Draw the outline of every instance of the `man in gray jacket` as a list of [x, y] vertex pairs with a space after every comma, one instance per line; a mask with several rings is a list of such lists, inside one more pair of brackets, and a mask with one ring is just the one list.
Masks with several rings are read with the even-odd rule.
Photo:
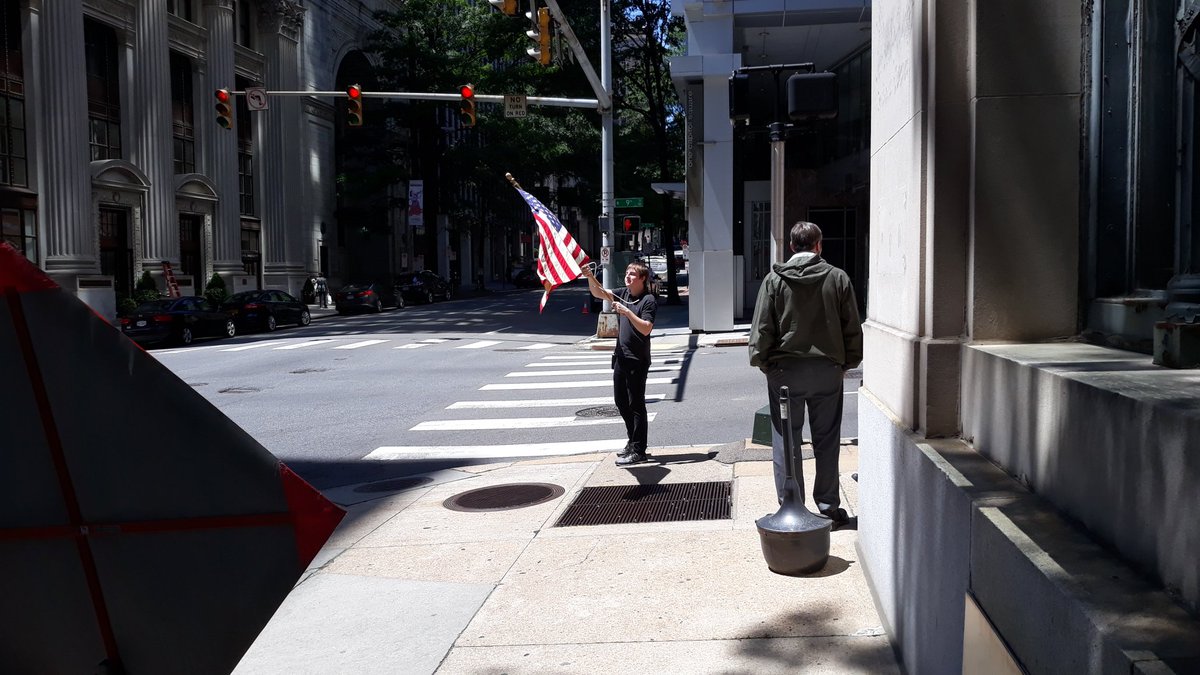
[[[800, 440], [807, 405], [816, 463], [813, 497], [818, 511], [839, 525], [849, 520], [840, 503], [838, 463], [843, 405], [843, 373], [862, 363], [862, 333], [855, 294], [847, 273], [820, 258], [822, 233], [816, 224], [800, 221], [790, 231], [791, 259], [775, 266], [760, 286], [749, 341], [750, 364], [766, 373], [772, 421], [777, 436], [788, 431], [793, 434], [794, 467], [801, 472]], [[775, 484], [782, 500], [786, 468], [782, 443], [776, 442], [773, 449]], [[789, 386], [790, 430], [782, 430], [779, 409], [779, 387]], [[803, 475], [796, 475], [796, 482], [803, 494]]]

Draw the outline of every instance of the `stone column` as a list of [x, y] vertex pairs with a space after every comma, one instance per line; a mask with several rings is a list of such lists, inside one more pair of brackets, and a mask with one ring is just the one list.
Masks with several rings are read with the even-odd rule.
[[41, 72], [36, 76], [44, 89], [42, 100], [55, 103], [46, 106], [38, 127], [40, 132], [35, 144], [45, 161], [39, 163], [40, 180], [39, 201], [41, 226], [45, 236], [45, 267], [48, 272], [67, 274], [94, 273], [98, 271], [98, 257], [91, 200], [86, 86], [84, 37], [82, 0], [57, 0], [43, 3], [41, 10]]
[[179, 232], [174, 203], [173, 154], [168, 35], [167, 30], [168, 23], [166, 5], [159, 0], [139, 0], [134, 15], [132, 74], [130, 93], [131, 124], [128, 136], [129, 159], [145, 173], [151, 184], [146, 196], [143, 224], [143, 250], [139, 252], [148, 262], [155, 263], [164, 260], [179, 262]]
[[[265, 283], [270, 286], [291, 288], [288, 278], [303, 279], [307, 257], [300, 250], [309, 239], [302, 214], [305, 197], [301, 187], [304, 183], [301, 167], [301, 99], [297, 97], [272, 97], [268, 110], [258, 114], [264, 115], [261, 167], [264, 187], [261, 201], [262, 209], [264, 260], [264, 275], [273, 279]], [[266, 60], [266, 85], [267, 90], [294, 91], [299, 89], [299, 63], [298, 42], [305, 10], [294, 0], [270, 0], [260, 5], [259, 25], [261, 50]]]
[[[216, 207], [213, 228], [213, 259], [214, 272], [237, 275], [242, 272], [236, 129], [221, 129], [216, 123], [214, 91], [221, 88], [235, 90], [234, 61], [234, 13], [232, 0], [204, 0], [204, 24], [208, 31], [208, 42], [206, 54], [205, 89], [198, 98], [196, 127], [198, 132], [198, 142], [206, 145], [202, 171], [212, 179], [217, 188], [219, 201]], [[234, 107], [245, 103], [234, 96]]]

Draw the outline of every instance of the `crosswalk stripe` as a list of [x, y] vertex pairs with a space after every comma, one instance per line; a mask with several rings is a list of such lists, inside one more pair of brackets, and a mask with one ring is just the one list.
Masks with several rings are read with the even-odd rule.
[[273, 341], [263, 341], [240, 346], [221, 350], [223, 352], [236, 352], [279, 344], [279, 342]]
[[[612, 404], [614, 399], [610, 396], [590, 397], [559, 399], [496, 400], [462, 401], [453, 403], [446, 409], [494, 409], [564, 407], [589, 406]], [[666, 396], [662, 394], [648, 394], [644, 397], [648, 402], [662, 400]]]
[[456, 347], [460, 349], [478, 349], [501, 344], [501, 341], [487, 340], [483, 340], [477, 342]]
[[446, 342], [451, 341], [447, 338], [429, 338], [420, 341], [426, 343], [431, 343], [433, 344]]
[[[519, 371], [506, 374], [505, 377], [531, 377], [554, 376], [568, 376], [581, 375], [602, 374], [612, 372], [612, 367], [607, 368], [589, 369], [556, 370], [554, 371]], [[675, 365], [664, 365], [662, 366], [650, 366], [648, 371], [677, 371], [681, 369], [681, 366]]]
[[469, 459], [482, 458], [535, 457], [584, 454], [615, 451], [622, 449], [628, 441], [625, 437], [617, 439], [567, 442], [553, 442], [530, 444], [455, 446], [382, 446], [377, 448], [363, 458], [369, 460]]
[[359, 348], [387, 342], [389, 340], [375, 339], [370, 340], [366, 340], [345, 345], [334, 347], [334, 349], [344, 350], [355, 349]]
[[553, 343], [535, 343], [520, 348], [518, 349], [525, 350], [537, 350], [555, 347], [555, 346], [559, 346]]
[[[591, 361], [560, 361], [544, 363], [537, 362], [526, 364], [525, 368], [554, 368], [584, 366], [593, 366], [603, 363], [609, 363], [611, 360], [611, 354], [605, 358]], [[662, 360], [652, 359], [652, 365], [660, 365], [681, 364], [681, 359], [664, 359]]]
[[411, 344], [406, 344], [395, 347], [394, 349], [413, 349], [431, 346], [426, 343], [409, 343]]
[[[495, 384], [487, 384], [480, 388], [481, 391], [537, 389], [559, 389], [605, 387], [613, 386], [612, 380], [607, 379], [596, 381], [561, 382], [531, 382]], [[678, 383], [678, 378], [647, 378], [646, 385], [669, 384], [674, 384]]]
[[[624, 420], [620, 417], [588, 418], [580, 418], [573, 416], [556, 417], [492, 419], [436, 420], [422, 422], [411, 428], [410, 431], [453, 431], [531, 429], [623, 424]], [[651, 423], [656, 416], [657, 412], [651, 412], [646, 416]]]
[[320, 339], [318, 340], [313, 340], [301, 342], [275, 348], [275, 350], [286, 350], [297, 349], [305, 347], [328, 343], [335, 341], [330, 339]]

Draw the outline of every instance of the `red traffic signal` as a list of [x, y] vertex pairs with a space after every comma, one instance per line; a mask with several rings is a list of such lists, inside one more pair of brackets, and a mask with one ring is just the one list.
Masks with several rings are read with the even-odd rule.
[[215, 106], [217, 113], [217, 124], [223, 128], [228, 129], [233, 128], [233, 117], [232, 98], [229, 91], [225, 89], [219, 89], [214, 92], [217, 102]]
[[640, 229], [640, 216], [635, 215], [623, 216], [623, 229], [627, 232], [632, 230], [635, 231]]
[[470, 84], [460, 85], [460, 121], [463, 127], [469, 128], [474, 126], [476, 122], [476, 104], [474, 97], [473, 85]]
[[356, 127], [363, 125], [363, 116], [361, 92], [361, 87], [356, 84], [347, 87], [347, 102], [346, 106], [347, 116], [347, 125]]

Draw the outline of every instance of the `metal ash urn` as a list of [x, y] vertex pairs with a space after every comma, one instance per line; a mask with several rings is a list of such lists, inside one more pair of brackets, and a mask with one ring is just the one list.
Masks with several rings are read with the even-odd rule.
[[804, 495], [796, 480], [798, 473], [794, 465], [793, 440], [789, 419], [790, 405], [788, 387], [781, 387], [779, 396], [781, 435], [783, 439], [786, 475], [782, 502], [778, 512], [760, 517], [756, 522], [763, 554], [769, 569], [777, 574], [795, 576], [817, 572], [825, 566], [829, 558], [831, 521], [813, 514], [804, 505]]

